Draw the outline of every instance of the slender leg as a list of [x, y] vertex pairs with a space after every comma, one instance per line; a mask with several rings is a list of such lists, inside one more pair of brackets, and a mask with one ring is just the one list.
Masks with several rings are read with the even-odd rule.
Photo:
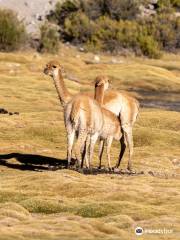
[[133, 142], [132, 127], [130, 126], [125, 126], [127, 127], [123, 128], [125, 136], [125, 139], [127, 143], [129, 150], [129, 157], [127, 169], [131, 171], [132, 169], [132, 163], [133, 147]]
[[77, 167], [79, 168], [81, 165], [81, 151], [82, 147], [85, 143], [87, 135], [86, 131], [84, 130], [80, 130], [77, 141], [76, 140], [75, 149], [75, 154], [77, 161]]
[[86, 141], [86, 149], [85, 158], [86, 166], [89, 170], [90, 166], [89, 165], [88, 152], [90, 145], [90, 135], [88, 135]]
[[104, 148], [104, 140], [101, 139], [100, 141], [99, 152], [99, 167], [97, 168], [101, 169], [101, 165], [102, 159]]
[[67, 142], [68, 146], [67, 153], [68, 167], [69, 169], [70, 165], [72, 156], [72, 149], [74, 141], [75, 134], [75, 130], [72, 130], [71, 133], [68, 133], [67, 138]]
[[82, 148], [81, 153], [82, 151], [82, 159], [81, 164], [81, 168], [83, 168], [84, 162], [84, 160], [86, 156], [86, 153], [87, 149], [86, 151], [87, 145], [85, 140], [85, 143]]
[[92, 158], [93, 160], [94, 147], [96, 142], [98, 138], [98, 133], [95, 133], [95, 134], [91, 136], [90, 141], [89, 156], [89, 165], [91, 169]]
[[88, 152], [90, 141], [90, 136], [88, 135], [86, 139], [85, 144], [83, 146], [82, 157], [81, 168], [83, 168], [84, 160], [85, 158], [86, 166], [88, 169], [89, 167]]
[[113, 137], [108, 137], [107, 140], [107, 152], [108, 164], [109, 170], [112, 170], [110, 156], [110, 151], [113, 139]]
[[127, 143], [125, 141], [124, 132], [120, 140], [121, 148], [121, 149], [118, 160], [116, 164], [115, 168], [118, 168], [120, 165], [122, 159], [125, 151], [126, 149], [126, 145]]

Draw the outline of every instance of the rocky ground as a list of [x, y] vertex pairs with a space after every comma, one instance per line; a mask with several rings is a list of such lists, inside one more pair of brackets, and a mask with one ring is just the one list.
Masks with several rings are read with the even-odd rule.
[[17, 12], [19, 19], [22, 19], [27, 27], [27, 29], [28, 33], [33, 34], [34, 37], [39, 35], [39, 25], [44, 21], [45, 17], [49, 12], [50, 10], [54, 9], [55, 3], [59, 1], [57, 0], [9, 0], [0, 0], [0, 7], [3, 8], [11, 9]]

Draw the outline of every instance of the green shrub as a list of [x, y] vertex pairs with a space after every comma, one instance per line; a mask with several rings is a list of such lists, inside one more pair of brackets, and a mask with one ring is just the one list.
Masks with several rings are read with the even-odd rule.
[[103, 42], [97, 37], [94, 35], [85, 43], [85, 48], [87, 51], [94, 52], [99, 52], [103, 50], [104, 48]]
[[27, 37], [24, 25], [21, 21], [18, 20], [17, 16], [13, 11], [9, 10], [0, 10], [0, 50], [3, 51], [10, 51], [15, 50], [21, 47], [25, 42]]
[[[122, 21], [124, 20], [119, 21], [115, 21], [107, 17], [100, 17], [96, 22], [96, 26], [95, 37], [96, 41], [101, 47], [104, 51], [108, 50], [112, 52], [116, 52], [122, 49], [123, 48], [130, 49], [137, 53], [138, 54], [142, 54], [148, 56], [152, 58], [156, 58], [160, 57], [160, 51], [158, 43], [152, 36], [148, 35], [148, 30], [143, 26], [139, 24], [135, 21], [128, 21], [130, 20]], [[100, 45], [97, 39], [99, 39], [101, 43]]]
[[138, 41], [140, 48], [143, 54], [143, 55], [147, 56], [151, 58], [160, 58], [161, 54], [159, 47], [158, 42], [154, 40], [155, 39], [151, 36], [145, 35], [140, 35]]
[[180, 8], [180, 0], [170, 0], [171, 3], [173, 7]]
[[180, 17], [176, 19], [176, 24], [175, 28], [176, 34], [176, 47], [177, 49], [180, 48]]
[[116, 0], [99, 0], [93, 1], [95, 0], [89, 0], [85, 1], [81, 0], [81, 8], [89, 18], [94, 20], [97, 19], [102, 16], [108, 16], [112, 19], [118, 20], [123, 19], [132, 19], [136, 17], [140, 10], [139, 9], [139, 4], [140, 2], [136, 0], [122, 0], [124, 1]]
[[119, 23], [118, 41], [119, 41], [124, 48], [138, 49], [136, 48], [140, 45], [138, 45], [138, 37], [142, 30], [140, 25], [135, 21], [122, 21], [122, 19]]
[[91, 37], [92, 36], [94, 27], [92, 22], [90, 20], [84, 13], [79, 11], [80, 12], [73, 13], [67, 18], [66, 19], [64, 25], [64, 30], [63, 35], [66, 41], [72, 41], [76, 43], [84, 43], [88, 41]]
[[91, 0], [83, 1], [85, 0], [80, 0], [80, 6], [82, 10], [90, 19], [95, 20], [102, 16], [104, 16], [106, 14], [106, 10], [104, 0], [99, 0], [93, 1], [95, 0]]
[[[96, 28], [95, 33], [96, 37], [102, 41], [105, 48], [107, 48], [107, 45], [109, 45], [109, 49], [112, 51], [116, 48], [117, 40], [117, 36], [119, 29], [119, 25], [117, 21], [114, 21], [108, 17], [100, 17], [96, 22]], [[114, 42], [115, 44], [114, 46], [110, 46], [109, 44], [110, 42]], [[108, 49], [103, 49], [106, 50]]]
[[172, 15], [164, 13], [163, 13], [154, 17], [151, 22], [147, 22], [145, 23], [148, 29], [150, 35], [152, 35], [157, 42], [158, 42], [162, 49], [170, 51], [172, 51], [176, 48], [177, 48], [178, 43], [179, 27], [179, 18], [176, 18], [172, 17]]
[[163, 0], [158, 0], [157, 4], [157, 8], [158, 12], [167, 12], [165, 13], [169, 12], [169, 13], [174, 11], [176, 8], [180, 8], [180, 0], [165, 0], [167, 1]]
[[144, 0], [95, 0], [97, 1], [91, 0], [77, 0], [75, 1], [71, 0], [67, 0], [62, 3], [58, 2], [55, 7], [55, 10], [51, 12], [48, 16], [48, 20], [52, 20], [57, 22], [58, 24], [63, 25], [65, 21], [65, 19], [71, 15], [71, 14], [76, 12], [80, 10], [81, 11], [85, 13], [91, 20], [95, 20], [103, 16], [108, 16], [112, 19], [118, 20], [123, 19], [135, 19], [136, 17], [140, 12], [139, 5]]
[[117, 0], [104, 0], [105, 4], [106, 11], [107, 13], [110, 17], [112, 19], [118, 20], [123, 19], [123, 20], [130, 19], [135, 19], [136, 17], [140, 12], [139, 6], [141, 1], [139, 0], [125, 0], [121, 1]]
[[57, 27], [56, 27], [53, 25], [46, 23], [45, 23], [41, 26], [40, 30], [41, 34], [40, 38], [40, 42], [39, 51], [42, 52], [56, 53], [58, 51], [59, 47], [59, 35]]
[[90, 20], [83, 12], [77, 12], [71, 14], [65, 21], [64, 27], [64, 31], [63, 35], [66, 36], [65, 39], [74, 43], [84, 43], [87, 50], [94, 51], [108, 51], [116, 53], [125, 48], [135, 52], [137, 54], [143, 54], [152, 58], [156, 58], [160, 57], [160, 52], [158, 42], [148, 33], [148, 29], [144, 26], [135, 21], [124, 20], [118, 21], [112, 19], [107, 16], [103, 16], [99, 18], [95, 21]]
[[50, 12], [51, 13], [47, 16], [48, 20], [53, 21], [55, 21], [57, 24], [62, 25], [64, 24], [66, 18], [70, 16], [73, 13], [78, 11], [79, 9], [79, 1], [67, 0], [65, 2], [61, 3], [62, 2], [57, 2], [57, 4], [55, 6], [55, 10]]
[[180, 20], [174, 14], [174, 10], [180, 6], [180, 0], [166, 0], [168, 1], [158, 0], [156, 5], [157, 9], [157, 14], [148, 17], [140, 18], [136, 17], [140, 14], [139, 4], [144, 4], [144, 6], [148, 6], [149, 0], [88, 0], [87, 1], [81, 0], [67, 0], [62, 3], [58, 3], [56, 6], [53, 17], [60, 27], [61, 31], [61, 37], [63, 41], [68, 41], [74, 44], [83, 44], [87, 50], [94, 51], [108, 51], [116, 53], [121, 51], [124, 48], [134, 52], [138, 55], [142, 54], [152, 58], [157, 58], [161, 55], [160, 50], [173, 51], [180, 47]]

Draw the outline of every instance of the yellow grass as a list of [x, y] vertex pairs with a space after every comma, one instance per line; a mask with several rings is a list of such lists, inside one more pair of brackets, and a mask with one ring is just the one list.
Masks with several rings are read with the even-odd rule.
[[[136, 171], [145, 173], [140, 175], [98, 174], [85, 174], [70, 170], [56, 168], [58, 163], [64, 163], [66, 156], [66, 139], [62, 111], [51, 79], [43, 75], [42, 70], [46, 62], [54, 57], [50, 55], [41, 55], [25, 52], [27, 53], [0, 54], [0, 97], [1, 107], [13, 112], [18, 111], [20, 115], [0, 115], [0, 141], [1, 145], [0, 152], [0, 239], [26, 239], [58, 240], [63, 239], [113, 239], [137, 239], [134, 230], [138, 225], [145, 229], [172, 229], [173, 233], [169, 234], [144, 234], [140, 239], [179, 239], [180, 209], [179, 202], [180, 127], [180, 113], [171, 111], [148, 109], [141, 109], [139, 118], [134, 128], [134, 140], [135, 144], [133, 164]], [[92, 82], [97, 73], [108, 74], [113, 80], [113, 86], [119, 89], [135, 89], [165, 91], [173, 94], [180, 91], [180, 57], [172, 55], [164, 56], [163, 60], [152, 60], [136, 58], [117, 58], [123, 62], [116, 65], [104, 63], [111, 61], [111, 56], [102, 56], [103, 64], [93, 65], [88, 65], [83, 61], [94, 58], [90, 53], [78, 53], [75, 49], [63, 48], [55, 58], [60, 60], [65, 68], [69, 78], [76, 77], [79, 83], [66, 79], [66, 83], [73, 93], [93, 89]], [[115, 141], [112, 148], [112, 163], [116, 162], [119, 151], [119, 144]], [[124, 170], [127, 165], [128, 155], [126, 153], [121, 166]], [[97, 166], [97, 154], [95, 154], [93, 165]], [[107, 166], [106, 158], [104, 154], [103, 165]]]

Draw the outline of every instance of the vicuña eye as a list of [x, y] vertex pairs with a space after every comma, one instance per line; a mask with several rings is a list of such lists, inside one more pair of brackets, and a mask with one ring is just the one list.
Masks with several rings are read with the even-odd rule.
[[56, 68], [55, 64], [54, 66], [53, 64], [53, 68]]

